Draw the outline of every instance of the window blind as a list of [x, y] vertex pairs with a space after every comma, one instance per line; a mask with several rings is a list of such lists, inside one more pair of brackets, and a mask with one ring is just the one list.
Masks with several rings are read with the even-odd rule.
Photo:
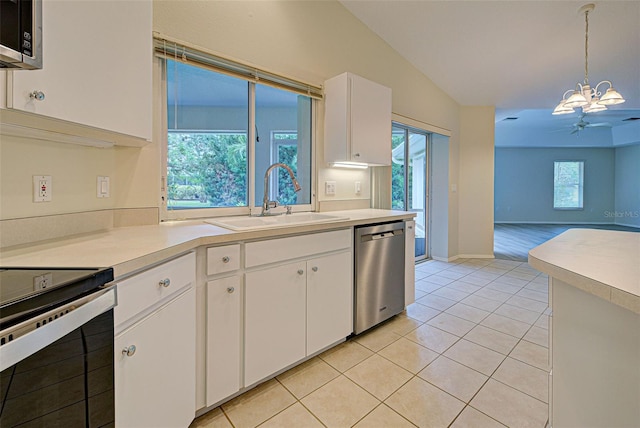
[[251, 82], [263, 84], [290, 91], [316, 99], [323, 99], [322, 87], [302, 82], [267, 71], [259, 68], [222, 57], [207, 51], [170, 38], [154, 32], [154, 49], [156, 56], [166, 59], [187, 62], [217, 72], [246, 80]]

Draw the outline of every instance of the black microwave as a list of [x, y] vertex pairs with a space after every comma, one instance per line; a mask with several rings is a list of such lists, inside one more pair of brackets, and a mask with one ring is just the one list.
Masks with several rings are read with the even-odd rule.
[[42, 69], [42, 0], [0, 0], [0, 17], [1, 21], [0, 32], [0, 68], [23, 69]]

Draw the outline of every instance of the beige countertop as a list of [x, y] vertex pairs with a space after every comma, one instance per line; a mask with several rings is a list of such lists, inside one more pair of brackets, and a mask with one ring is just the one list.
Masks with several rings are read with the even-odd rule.
[[114, 277], [118, 278], [159, 262], [202, 246], [218, 244], [326, 231], [366, 224], [413, 218], [415, 214], [410, 212], [372, 209], [325, 212], [346, 219], [332, 222], [298, 225], [273, 229], [266, 229], [242, 231], [233, 231], [206, 223], [204, 219], [196, 220], [164, 222], [156, 225], [115, 228], [101, 232], [79, 235], [0, 251], [0, 266], [57, 267], [114, 267]]
[[640, 314], [640, 233], [589, 229], [571, 229], [529, 251], [529, 264], [540, 271], [569, 284], [634, 312]]

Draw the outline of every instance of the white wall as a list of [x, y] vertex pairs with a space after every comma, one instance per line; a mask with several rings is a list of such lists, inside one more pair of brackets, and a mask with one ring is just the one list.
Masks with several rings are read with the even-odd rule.
[[635, 145], [615, 148], [615, 208], [614, 212], [610, 214], [616, 224], [636, 227], [640, 227], [640, 144]]

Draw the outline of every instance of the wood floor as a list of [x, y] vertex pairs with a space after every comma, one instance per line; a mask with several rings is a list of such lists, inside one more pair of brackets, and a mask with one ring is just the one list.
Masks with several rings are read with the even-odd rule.
[[564, 225], [554, 224], [512, 224], [496, 223], [494, 226], [494, 254], [497, 259], [502, 259], [518, 261], [527, 261], [529, 250], [539, 245], [571, 228], [586, 228], [625, 231], [640, 232], [640, 229], [625, 226], [607, 225], [569, 224]]

